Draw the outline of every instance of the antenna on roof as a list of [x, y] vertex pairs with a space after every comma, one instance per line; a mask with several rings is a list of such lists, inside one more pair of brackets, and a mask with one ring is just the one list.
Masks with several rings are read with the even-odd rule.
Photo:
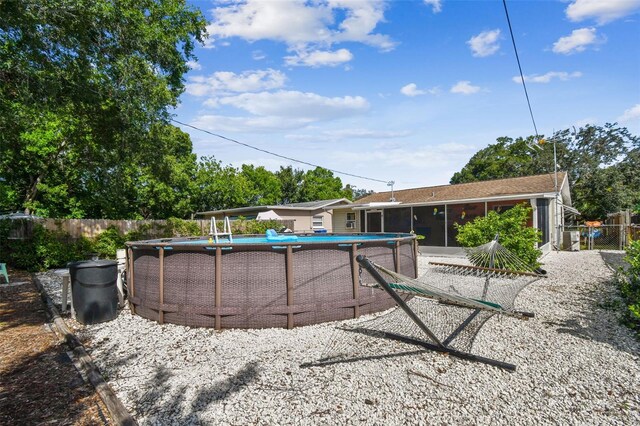
[[390, 186], [391, 188], [391, 195], [390, 202], [394, 202], [396, 201], [394, 197], [394, 187], [395, 181], [389, 181], [388, 183], [387, 181], [387, 186]]

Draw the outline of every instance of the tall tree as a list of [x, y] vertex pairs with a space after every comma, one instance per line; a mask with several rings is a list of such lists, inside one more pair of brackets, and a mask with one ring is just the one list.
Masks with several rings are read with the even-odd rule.
[[307, 171], [304, 176], [300, 191], [300, 201], [308, 201], [334, 199], [346, 197], [351, 198], [353, 194], [350, 190], [343, 189], [342, 182], [339, 177], [335, 177], [331, 171], [317, 166], [315, 169]]
[[304, 171], [299, 169], [295, 169], [291, 166], [283, 167], [281, 165], [280, 170], [274, 173], [280, 182], [281, 194], [281, 204], [295, 203], [300, 201], [300, 191], [304, 177]]
[[277, 176], [273, 173], [267, 170], [262, 166], [256, 167], [252, 165], [243, 164], [241, 167], [241, 174], [248, 182], [250, 186], [250, 197], [246, 201], [246, 205], [273, 205], [279, 203], [282, 197], [282, 192], [280, 182]]
[[194, 201], [194, 207], [196, 211], [206, 211], [240, 207], [247, 206], [247, 200], [251, 199], [252, 195], [252, 187], [249, 181], [233, 167], [229, 165], [224, 166], [212, 156], [201, 158], [198, 164], [195, 182], [196, 187]]
[[640, 138], [629, 133], [628, 129], [619, 127], [615, 124], [607, 124], [603, 127], [590, 125], [577, 129], [569, 129], [558, 131], [543, 144], [536, 144], [533, 137], [512, 139], [504, 137], [475, 154], [460, 172], [454, 174], [450, 183], [459, 183], [490, 179], [525, 176], [553, 172], [554, 168], [553, 156], [554, 144], [556, 149], [558, 169], [568, 173], [572, 194], [573, 203], [586, 219], [604, 219], [607, 213], [626, 208], [632, 208], [640, 203], [640, 188], [637, 170], [640, 166]]
[[[186, 0], [24, 0], [0, 2], [0, 179], [0, 209], [24, 208], [48, 215], [77, 217], [91, 215], [96, 217], [137, 216], [134, 179], [136, 164], [129, 160], [160, 154], [160, 149], [146, 142], [153, 139], [152, 128], [170, 117], [168, 109], [177, 105], [178, 97], [184, 88], [183, 75], [188, 69], [186, 61], [193, 58], [193, 48], [204, 36], [206, 23], [200, 12], [186, 5]], [[89, 202], [81, 198], [108, 191], [119, 208], [113, 209]], [[105, 186], [120, 182], [120, 188], [111, 191]], [[174, 149], [164, 144], [171, 156]], [[121, 209], [129, 204], [133, 209]]]

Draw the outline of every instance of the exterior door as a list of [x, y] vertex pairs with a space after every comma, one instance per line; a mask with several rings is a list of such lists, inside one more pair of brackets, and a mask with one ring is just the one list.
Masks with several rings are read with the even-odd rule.
[[367, 215], [366, 232], [382, 232], [382, 212], [367, 212], [366, 215]]

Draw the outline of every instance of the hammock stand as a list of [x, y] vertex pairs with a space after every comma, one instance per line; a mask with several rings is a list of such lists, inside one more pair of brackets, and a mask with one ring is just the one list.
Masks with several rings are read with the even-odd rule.
[[[477, 316], [483, 310], [527, 320], [535, 315], [531, 313], [502, 308], [500, 304], [481, 299], [474, 299], [432, 288], [425, 290], [414, 287], [411, 283], [419, 283], [415, 279], [398, 274], [372, 262], [363, 255], [358, 255], [356, 260], [377, 282], [377, 287], [386, 291], [406, 314], [433, 343], [391, 332], [383, 331], [376, 331], [381, 336], [406, 343], [418, 345], [428, 349], [460, 358], [487, 364], [512, 371], [516, 369], [516, 365], [462, 351], [451, 347], [451, 343]], [[434, 299], [445, 304], [473, 310], [470, 315], [459, 324], [449, 335], [442, 339], [437, 337], [398, 293]], [[452, 268], [453, 271], [477, 271], [487, 274], [482, 296], [486, 296], [489, 288], [489, 274], [506, 275], [525, 275], [533, 277], [532, 282], [543, 276], [532, 272], [521, 272], [490, 267], [459, 265], [432, 263], [434, 265]], [[381, 275], [380, 270], [404, 282], [409, 283], [408, 285], [390, 282]], [[348, 331], [366, 333], [361, 330], [353, 329]], [[492, 250], [496, 250], [494, 246], [489, 246]]]

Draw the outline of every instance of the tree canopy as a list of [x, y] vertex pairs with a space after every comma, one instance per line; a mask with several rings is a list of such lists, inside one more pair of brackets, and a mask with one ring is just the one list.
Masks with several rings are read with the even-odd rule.
[[24, 0], [0, 2], [0, 179], [0, 210], [25, 209], [56, 217], [144, 217], [185, 214], [186, 205], [175, 196], [188, 185], [195, 163], [188, 135], [168, 124], [169, 108], [176, 106], [184, 87], [183, 77], [196, 42], [202, 42], [206, 23], [200, 11], [187, 6], [185, 0]]
[[587, 125], [579, 129], [566, 129], [557, 132], [543, 143], [537, 143], [533, 137], [512, 139], [508, 137], [497, 138], [497, 142], [477, 152], [461, 170], [453, 175], [451, 184], [549, 173], [554, 172], [553, 151], [555, 142], [558, 170], [567, 171], [570, 184], [573, 204], [582, 214], [585, 219], [604, 219], [608, 213], [628, 208], [640, 210], [640, 137], [630, 134], [626, 128], [619, 127], [615, 124], [607, 124], [603, 127]]
[[352, 199], [353, 195], [348, 184], [344, 188], [341, 179], [334, 176], [333, 172], [320, 167], [307, 171], [292, 168], [291, 166], [285, 167], [274, 173], [261, 166], [243, 164], [239, 170], [230, 165], [224, 166], [213, 157], [203, 157], [197, 165], [194, 194], [194, 211], [203, 211], [232, 208], [256, 205], [275, 205], [328, 199], [345, 198]]
[[255, 205], [270, 205], [353, 196], [353, 191], [330, 171], [319, 167], [306, 172], [288, 166], [274, 173], [261, 166], [246, 164], [238, 168], [223, 164], [214, 157], [196, 158], [189, 135], [170, 123], [170, 115], [184, 89], [184, 77], [196, 43], [201, 43], [206, 34], [206, 23], [200, 11], [188, 5], [185, 0], [21, 0], [0, 2], [0, 211], [26, 210], [43, 216], [65, 218], [149, 218], [188, 217], [192, 212]]

